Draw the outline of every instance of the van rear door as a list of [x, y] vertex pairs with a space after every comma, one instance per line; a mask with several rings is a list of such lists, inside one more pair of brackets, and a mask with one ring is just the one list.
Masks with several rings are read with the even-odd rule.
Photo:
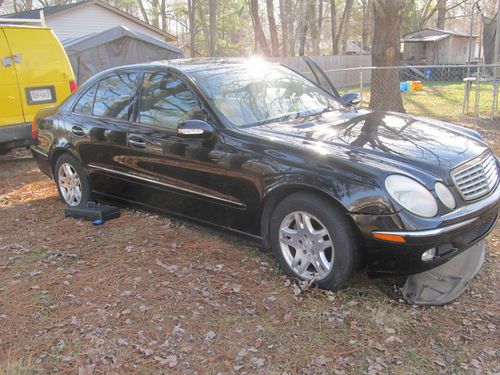
[[0, 126], [17, 124], [25, 122], [23, 112], [21, 101], [21, 96], [18, 83], [14, 61], [3, 29], [0, 29], [0, 109]]
[[4, 29], [13, 56], [19, 84], [25, 121], [30, 122], [37, 111], [47, 106], [59, 104], [71, 94], [69, 82], [75, 79], [68, 59], [60, 43], [50, 29], [43, 28], [13, 27]]

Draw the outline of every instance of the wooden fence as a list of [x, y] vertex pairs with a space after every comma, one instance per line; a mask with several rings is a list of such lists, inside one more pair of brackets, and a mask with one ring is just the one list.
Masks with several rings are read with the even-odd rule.
[[[371, 55], [335, 55], [333, 56], [319, 56], [311, 57], [326, 73], [334, 85], [339, 88], [354, 86], [360, 86], [361, 80], [364, 85], [370, 83], [371, 77], [371, 69], [353, 69], [351, 68], [372, 67]], [[286, 58], [277, 58], [273, 60], [311, 77], [311, 72], [301, 57], [288, 57]]]

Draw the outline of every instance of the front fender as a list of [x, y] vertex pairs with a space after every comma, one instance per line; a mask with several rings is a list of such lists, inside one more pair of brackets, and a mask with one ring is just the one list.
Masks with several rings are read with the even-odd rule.
[[269, 247], [269, 229], [272, 212], [279, 202], [287, 196], [295, 192], [302, 191], [306, 191], [326, 198], [330, 200], [347, 214], [356, 214], [381, 215], [393, 213], [394, 208], [382, 190], [375, 184], [363, 183], [341, 179], [333, 181], [329, 179], [312, 176], [294, 175], [283, 175], [267, 186], [261, 209], [260, 231], [263, 241], [264, 247]]
[[311, 176], [295, 174], [296, 175], [282, 175], [267, 186], [263, 201], [264, 203], [273, 197], [288, 195], [283, 192], [303, 190], [309, 190], [330, 198], [348, 213], [371, 214], [381, 215], [394, 213], [396, 211], [384, 190], [380, 188], [376, 182], [371, 182], [367, 180], [360, 180], [344, 176], [335, 176], [329, 177]]

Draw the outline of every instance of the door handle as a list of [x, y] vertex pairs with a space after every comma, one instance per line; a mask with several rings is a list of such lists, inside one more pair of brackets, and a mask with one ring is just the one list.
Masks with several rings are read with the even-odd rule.
[[146, 148], [146, 144], [145, 142], [141, 140], [136, 138], [136, 139], [129, 138], [128, 141], [131, 146], [142, 149]]
[[77, 136], [81, 137], [85, 135], [85, 133], [83, 129], [81, 127], [77, 126], [73, 126], [71, 129], [72, 133]]

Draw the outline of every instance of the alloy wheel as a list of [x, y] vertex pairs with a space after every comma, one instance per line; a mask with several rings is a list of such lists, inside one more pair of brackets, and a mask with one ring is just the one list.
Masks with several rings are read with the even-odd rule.
[[64, 163], [60, 165], [58, 172], [58, 182], [62, 197], [68, 205], [72, 206], [76, 206], [80, 204], [82, 199], [82, 185], [78, 174], [72, 165], [68, 163]]
[[280, 224], [279, 237], [281, 252], [289, 267], [300, 277], [304, 279], [309, 279], [320, 280], [326, 277], [332, 271], [334, 260], [334, 247], [329, 232], [320, 220], [314, 216], [304, 211], [295, 211], [286, 215]]

